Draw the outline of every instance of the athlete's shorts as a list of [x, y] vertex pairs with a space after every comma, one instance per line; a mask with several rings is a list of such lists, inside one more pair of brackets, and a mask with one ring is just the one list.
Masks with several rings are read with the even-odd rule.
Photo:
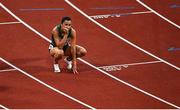
[[[69, 44], [65, 44], [67, 45], [64, 45], [62, 49], [63, 49], [64, 53], [70, 45]], [[51, 43], [49, 46], [49, 51], [54, 48], [54, 47]]]

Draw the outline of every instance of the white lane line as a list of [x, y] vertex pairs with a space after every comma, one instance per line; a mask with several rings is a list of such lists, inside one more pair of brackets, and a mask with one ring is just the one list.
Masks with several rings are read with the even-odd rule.
[[168, 62], [161, 58], [156, 56], [149, 52], [143, 49], [131, 42], [122, 37], [109, 29], [101, 24], [90, 17], [85, 13], [82, 11], [68, 0], [65, 0], [66, 4], [67, 3], [76, 10], [87, 18], [91, 21], [98, 25], [98, 26], [102, 28], [113, 35], [127, 43], [132, 46], [138, 49], [139, 50], [140, 50], [145, 53], [163, 62], [170, 66], [176, 68], [174, 69], [180, 70], [180, 68], [176, 66], [175, 65]]
[[96, 68], [99, 68], [109, 72], [110, 71], [118, 71], [123, 69], [121, 68], [126, 68], [130, 66], [144, 65], [149, 64], [162, 63], [161, 61], [151, 61], [149, 62], [145, 62], [135, 63], [125, 64], [113, 65], [101, 66]]
[[158, 63], [162, 63], [162, 61], [151, 61], [147, 62], [141, 62], [137, 63], [123, 64], [115, 65], [101, 66], [97, 68], [101, 68], [111, 66], [131, 66], [140, 65], [151, 64]]
[[78, 58], [79, 60], [88, 65], [97, 70], [110, 77], [113, 79], [122, 83], [138, 91], [145, 94], [146, 95], [147, 95], [155, 99], [159, 100], [159, 101], [171, 106], [175, 108], [180, 109], [180, 107], [163, 99], [156, 96], [141, 89], [137, 87], [132, 85], [132, 84], [126, 82], [112, 75], [107, 72], [102, 70], [95, 66], [82, 59]]
[[95, 108], [77, 99], [59, 90], [51, 86], [40, 80], [26, 72], [21, 69], [10, 63], [4, 59], [0, 57], [0, 60], [7, 64], [13, 68], [17, 70], [30, 78], [34, 80], [48, 88], [66, 97], [80, 104], [92, 109], [96, 109]]
[[0, 25], [4, 25], [11, 24], [18, 24], [22, 22], [1, 22]]
[[[18, 68], [6, 61], [0, 57], [0, 61], [1, 59], [2, 61], [7, 63], [7, 64], [21, 72], [31, 78], [35, 80], [41, 84], [51, 89], [56, 92], [57, 92], [66, 97], [76, 102], [78, 102], [78, 103], [83, 105], [91, 109], [95, 110], [96, 108], [93, 107], [75, 98], [57, 89], [52, 87], [49, 85], [34, 77], [30, 75], [24, 71]], [[1, 3], [0, 2], [0, 6], [5, 10], [11, 15], [24, 25], [29, 29], [40, 36], [41, 37], [47, 41], [50, 42], [50, 40], [40, 33], [34, 29], [26, 23], [23, 21], [8, 9]]]
[[6, 110], [10, 110], [8, 108], [0, 104], [0, 107]]
[[7, 72], [12, 71], [16, 71], [16, 69], [3, 69], [5, 70], [0, 70], [0, 72]]
[[[96, 24], [110, 33], [121, 39], [129, 44], [142, 51], [150, 55], [151, 56], [152, 56], [165, 63], [179, 70], [180, 70], [179, 68], [162, 59], [148, 52], [132, 43], [127, 40], [123, 38], [117, 34], [113, 32], [104, 26], [93, 19], [83, 12], [68, 0], [65, 0], [66, 4], [67, 3], [76, 10], [90, 20]], [[156, 99], [160, 101], [176, 108], [180, 109], [180, 107], [165, 100], [156, 96], [145, 91], [130, 84], [110, 74], [100, 69], [93, 65], [82, 59], [78, 59], [81, 61], [95, 69], [105, 74], [113, 79], [114, 79], [134, 89], [143, 93]]]
[[8, 9], [1, 3], [0, 2], [0, 6], [11, 15], [21, 23], [34, 32], [40, 36], [47, 41], [50, 42], [50, 40], [40, 33], [38, 32], [30, 26], [23, 21], [19, 18], [13, 13]]
[[180, 29], [180, 26], [168, 19], [157, 12], [151, 8], [141, 1], [140, 0], [136, 0], [138, 3], [142, 5], [146, 8], [151, 11], [158, 16], [171, 24]]
[[[158, 100], [174, 107], [180, 109], [180, 107], [177, 106], [158, 97], [149, 93], [134, 86], [118, 78], [117, 78], [110, 74], [100, 69], [93, 65], [82, 59], [78, 58], [80, 61], [99, 71], [115, 80], [116, 80], [132, 88], [145, 94], [154, 98]], [[5, 10], [18, 20], [21, 20], [19, 21], [23, 23], [21, 24], [23, 24], [27, 27], [34, 32], [47, 41], [50, 42], [50, 40], [43, 35], [41, 34], [37, 31], [31, 27], [19, 18], [13, 13], [8, 9], [0, 3], [0, 5], [2, 5]], [[92, 109], [94, 109], [93, 107]]]
[[98, 15], [94, 15], [90, 16], [91, 18], [96, 19], [105, 19], [111, 17], [111, 18], [125, 16], [130, 15], [134, 15], [145, 14], [153, 13], [150, 11], [145, 11], [141, 12], [136, 12], [126, 13], [112, 14], [108, 14]]

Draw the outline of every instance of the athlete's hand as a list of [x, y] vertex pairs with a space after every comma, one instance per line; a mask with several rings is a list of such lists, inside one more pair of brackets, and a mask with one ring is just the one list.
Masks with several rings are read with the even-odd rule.
[[74, 74], [78, 74], [77, 70], [77, 66], [75, 65], [74, 64], [72, 69]]
[[68, 28], [64, 28], [63, 30], [65, 35], [68, 35], [69, 33], [69, 29]]

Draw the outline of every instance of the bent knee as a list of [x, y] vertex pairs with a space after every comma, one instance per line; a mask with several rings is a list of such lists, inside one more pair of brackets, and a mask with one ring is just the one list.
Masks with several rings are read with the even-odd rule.
[[64, 51], [63, 50], [56, 47], [50, 50], [51, 57], [52, 56], [55, 58], [62, 58], [64, 55]]
[[87, 54], [87, 50], [83, 48], [81, 51], [82, 56], [85, 56]]
[[87, 54], [87, 50], [83, 48], [81, 49], [80, 50], [78, 56], [78, 57], [82, 57], [86, 55]]

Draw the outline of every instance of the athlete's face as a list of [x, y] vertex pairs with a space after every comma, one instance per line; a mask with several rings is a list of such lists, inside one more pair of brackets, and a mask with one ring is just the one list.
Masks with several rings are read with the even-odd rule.
[[72, 21], [70, 20], [66, 20], [60, 25], [62, 26], [62, 30], [67, 29], [67, 30], [71, 29], [72, 25]]

